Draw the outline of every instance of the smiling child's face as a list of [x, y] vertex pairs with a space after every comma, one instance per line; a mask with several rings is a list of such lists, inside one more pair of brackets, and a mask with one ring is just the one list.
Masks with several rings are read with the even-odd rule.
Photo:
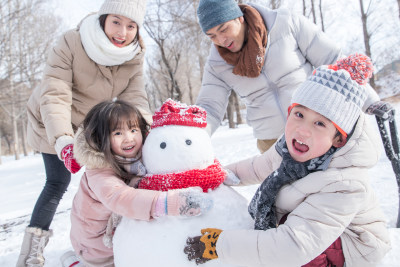
[[296, 105], [292, 109], [287, 119], [285, 130], [285, 138], [289, 152], [293, 159], [299, 162], [305, 162], [309, 160], [324, 155], [332, 146], [339, 147], [345, 144], [340, 136], [335, 137], [337, 131], [333, 123], [328, 119], [322, 115], [312, 110], [300, 105]]
[[134, 158], [142, 148], [143, 138], [140, 128], [138, 126], [134, 125], [129, 126], [128, 122], [123, 124], [112, 132], [110, 137], [111, 143], [111, 148], [114, 154], [122, 157], [129, 158]]

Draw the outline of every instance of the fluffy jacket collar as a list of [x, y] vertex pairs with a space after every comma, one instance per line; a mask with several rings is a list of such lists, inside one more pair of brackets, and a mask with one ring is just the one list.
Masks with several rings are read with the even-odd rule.
[[73, 153], [76, 160], [81, 166], [85, 165], [87, 169], [106, 168], [111, 167], [105, 159], [103, 152], [98, 152], [94, 150], [90, 147], [86, 141], [84, 136], [82, 133], [82, 128], [79, 128], [75, 136]]

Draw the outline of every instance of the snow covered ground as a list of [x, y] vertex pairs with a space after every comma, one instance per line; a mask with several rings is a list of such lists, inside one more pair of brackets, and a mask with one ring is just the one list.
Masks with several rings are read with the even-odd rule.
[[[31, 212], [45, 181], [45, 174], [41, 155], [31, 155], [16, 162], [12, 157], [2, 157], [3, 163], [0, 168], [0, 267], [7, 267], [15, 266], [23, 236], [25, 228], [29, 222]], [[396, 222], [399, 202], [395, 177], [390, 163], [383, 152], [379, 163], [371, 171], [372, 182], [380, 200], [382, 208], [386, 216], [391, 237], [393, 249], [385, 258], [379, 266], [391, 267], [400, 266], [400, 229], [394, 228]], [[252, 135], [251, 128], [242, 124], [238, 129], [229, 129], [225, 126], [219, 128], [212, 138], [215, 154], [223, 165], [252, 156], [258, 153], [255, 140]], [[67, 250], [71, 249], [69, 238], [70, 221], [69, 216], [72, 199], [77, 189], [83, 169], [78, 173], [73, 175], [71, 184], [60, 204], [51, 227], [54, 231], [54, 235], [51, 239], [45, 251], [46, 262], [45, 266], [60, 266], [59, 257]], [[246, 199], [250, 200], [257, 187], [251, 186], [237, 189]], [[398, 125], [400, 125], [400, 121], [397, 117]], [[370, 117], [374, 124], [374, 118]]]

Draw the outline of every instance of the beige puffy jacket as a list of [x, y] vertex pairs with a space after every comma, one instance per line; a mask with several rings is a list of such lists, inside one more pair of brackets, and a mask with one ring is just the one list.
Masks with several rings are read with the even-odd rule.
[[139, 108], [147, 121], [151, 123], [151, 115], [146, 93], [144, 88], [143, 71], [143, 65], [145, 48], [142, 39], [138, 40], [142, 50], [131, 60], [117, 66], [110, 67], [99, 65], [90, 59], [82, 46], [79, 28], [69, 31], [62, 35], [55, 47], [50, 50], [48, 57], [41, 84], [34, 90], [28, 102], [28, 143], [35, 150], [41, 152], [55, 154], [54, 144], [57, 138], [64, 135], [72, 136], [90, 109], [101, 101], [110, 100], [116, 97], [129, 102]]
[[[373, 266], [380, 261], [390, 248], [390, 241], [384, 217], [369, 179], [368, 169], [376, 164], [381, 154], [381, 145], [379, 137], [367, 120], [365, 115], [361, 114], [354, 132], [347, 144], [335, 153], [327, 170], [322, 172], [315, 172], [291, 184], [285, 186], [279, 191], [275, 204], [278, 215], [278, 220], [285, 214], [290, 213], [285, 223], [276, 228], [263, 231], [247, 230], [223, 231], [217, 242], [217, 253], [222, 260], [242, 266], [300, 266], [309, 262], [321, 253], [340, 236], [345, 258], [346, 266]], [[264, 154], [227, 166], [231, 170], [240, 178], [242, 184], [253, 184], [262, 182], [268, 175], [280, 165], [281, 159], [274, 146]]]

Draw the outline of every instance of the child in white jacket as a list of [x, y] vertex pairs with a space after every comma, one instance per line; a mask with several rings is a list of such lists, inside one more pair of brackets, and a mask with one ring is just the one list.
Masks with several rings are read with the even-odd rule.
[[366, 119], [361, 109], [367, 96], [365, 85], [372, 72], [372, 63], [368, 57], [356, 54], [339, 61], [334, 65], [320, 66], [294, 93], [288, 115], [284, 134], [273, 147], [261, 155], [227, 166], [240, 180], [241, 185], [262, 183], [249, 205], [249, 211], [255, 222], [255, 230], [222, 230], [210, 228], [202, 230], [202, 236], [188, 238], [185, 250], [189, 260], [194, 260], [199, 264], [218, 258], [227, 263], [243, 266], [339, 266], [372, 266], [381, 260], [390, 248], [390, 241], [384, 218], [369, 180], [368, 169], [376, 164], [381, 154], [379, 138]]

